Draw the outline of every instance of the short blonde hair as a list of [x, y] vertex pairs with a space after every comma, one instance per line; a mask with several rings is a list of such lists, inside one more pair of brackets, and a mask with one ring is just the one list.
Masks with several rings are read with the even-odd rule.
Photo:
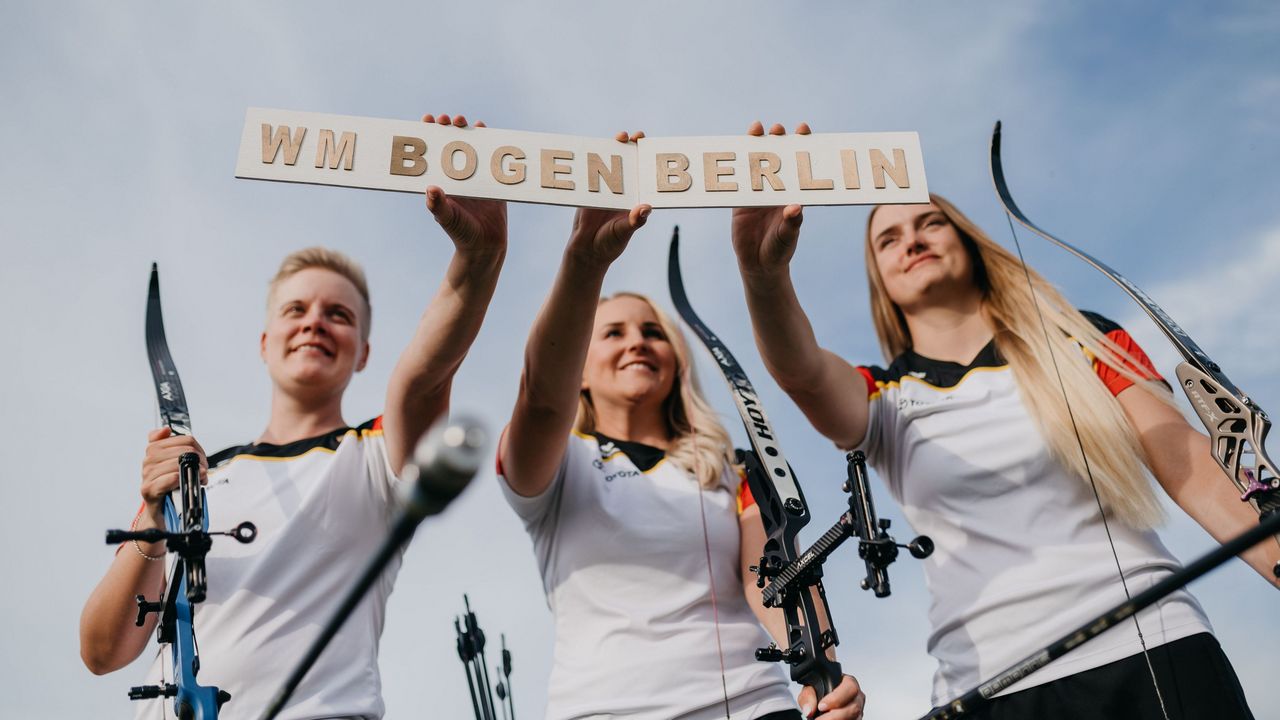
[[335, 250], [317, 246], [295, 251], [284, 258], [276, 274], [269, 282], [267, 300], [269, 306], [279, 284], [290, 277], [306, 269], [317, 268], [328, 270], [340, 275], [352, 283], [364, 301], [364, 305], [360, 312], [362, 340], [367, 341], [371, 330], [371, 305], [367, 281], [362, 267], [347, 255]]

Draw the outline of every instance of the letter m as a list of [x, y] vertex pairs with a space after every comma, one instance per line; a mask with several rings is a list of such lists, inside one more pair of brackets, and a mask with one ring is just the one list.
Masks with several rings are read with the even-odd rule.
[[278, 126], [273, 136], [270, 124], [261, 123], [262, 141], [262, 163], [267, 164], [273, 164], [281, 148], [284, 148], [284, 163], [291, 166], [296, 163], [303, 139], [306, 132], [306, 127], [299, 127], [295, 136], [288, 126]]
[[335, 145], [333, 130], [321, 129], [315, 161], [315, 168], [322, 168], [327, 165], [330, 169], [338, 169], [340, 162], [344, 170], [352, 171], [356, 141], [356, 134], [352, 132], [343, 132]]

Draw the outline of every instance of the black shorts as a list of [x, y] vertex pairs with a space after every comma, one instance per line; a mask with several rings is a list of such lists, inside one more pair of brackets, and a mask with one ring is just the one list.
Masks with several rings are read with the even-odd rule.
[[[1141, 653], [1115, 662], [995, 699], [987, 708], [972, 717], [983, 720], [1164, 720], [1146, 661]], [[1149, 649], [1149, 655], [1170, 720], [1254, 720], [1237, 677], [1216, 639], [1210, 633], [1202, 633]]]

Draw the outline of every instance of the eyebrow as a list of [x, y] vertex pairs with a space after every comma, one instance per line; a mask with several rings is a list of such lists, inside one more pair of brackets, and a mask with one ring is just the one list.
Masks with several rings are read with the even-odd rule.
[[919, 227], [924, 223], [936, 217], [940, 217], [945, 220], [946, 218], [945, 214], [938, 210], [933, 210], [919, 214], [914, 220], [915, 227]]
[[[912, 219], [913, 227], [919, 228], [922, 224], [935, 216], [940, 216], [944, 219], [946, 218], [945, 214], [940, 210], [936, 209], [921, 213]], [[873, 238], [873, 243], [878, 244], [884, 236], [895, 231], [900, 223], [883, 230]]]

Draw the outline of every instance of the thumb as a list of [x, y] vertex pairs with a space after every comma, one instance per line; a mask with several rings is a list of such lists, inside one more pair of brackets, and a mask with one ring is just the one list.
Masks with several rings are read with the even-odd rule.
[[426, 191], [426, 205], [439, 225], [448, 232], [454, 228], [458, 222], [459, 211], [456, 205], [448, 195], [440, 188], [434, 185], [428, 187]]
[[816, 691], [810, 686], [805, 686], [799, 694], [798, 699], [802, 715], [806, 718], [812, 717], [816, 709], [817, 704]]
[[652, 206], [647, 204], [641, 204], [634, 207], [630, 212], [628, 216], [628, 222], [633, 230], [638, 229], [645, 224], [652, 210]]

